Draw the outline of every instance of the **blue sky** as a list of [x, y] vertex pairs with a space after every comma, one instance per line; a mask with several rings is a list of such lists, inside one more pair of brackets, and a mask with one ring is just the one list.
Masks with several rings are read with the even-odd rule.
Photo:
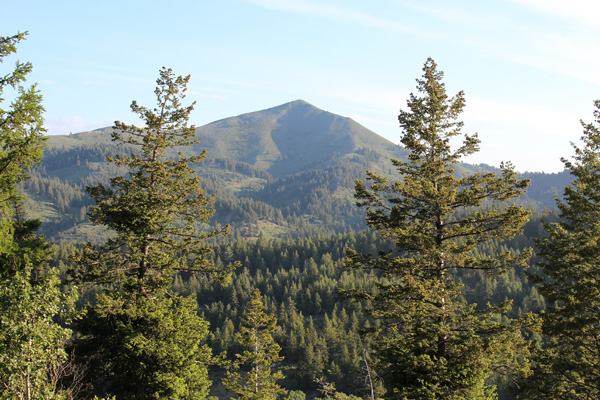
[[[26, 1], [3, 3], [2, 37], [29, 30], [29, 38], [20, 45], [17, 58], [35, 65], [29, 81], [38, 83], [44, 98], [46, 125], [50, 134], [65, 134], [110, 126], [114, 120], [137, 123], [128, 106], [134, 98], [141, 105], [152, 106], [155, 81], [162, 66], [172, 67], [176, 74], [192, 74], [188, 99], [198, 103], [190, 121], [198, 126], [227, 117], [268, 108], [301, 98], [324, 110], [350, 117], [397, 144], [401, 133], [397, 120], [398, 109], [405, 108], [408, 94], [416, 91], [415, 82], [427, 57], [433, 57], [444, 74], [448, 93], [465, 90], [467, 105], [463, 117], [466, 133], [479, 132], [482, 150], [465, 161], [497, 165], [502, 161], [512, 161], [518, 171], [562, 171], [561, 158], [574, 154], [569, 142], [578, 142], [582, 130], [578, 120], [593, 121], [593, 103], [600, 95], [600, 1], [511, 0], [459, 1], [429, 0], [293, 0], [101, 1]], [[11, 58], [0, 66], [0, 74], [6, 74], [16, 58]]]

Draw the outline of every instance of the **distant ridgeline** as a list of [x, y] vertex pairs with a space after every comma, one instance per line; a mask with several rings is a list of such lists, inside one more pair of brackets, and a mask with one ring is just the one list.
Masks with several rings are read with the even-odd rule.
[[[207, 157], [198, 168], [204, 189], [216, 197], [216, 213], [212, 220], [215, 225], [232, 224], [231, 239], [259, 237], [305, 237], [317, 234], [341, 233], [365, 228], [364, 211], [355, 206], [353, 195], [355, 179], [365, 179], [366, 169], [393, 176], [394, 170], [389, 158], [405, 158], [404, 150], [350, 119], [321, 110], [303, 101], [299, 100], [269, 109], [220, 120], [197, 129], [200, 145], [188, 151], [200, 152], [206, 147]], [[84, 188], [99, 182], [106, 183], [117, 171], [105, 162], [106, 155], [126, 154], [130, 149], [115, 146], [110, 140], [111, 127], [94, 131], [60, 136], [50, 136], [42, 164], [23, 186], [30, 198], [26, 204], [32, 216], [42, 218], [42, 231], [51, 241], [62, 242], [93, 240], [102, 233], [88, 223], [85, 212], [92, 203]], [[560, 195], [571, 176], [564, 172], [559, 174], [527, 173], [522, 175], [533, 180], [529, 192], [518, 201], [541, 213], [545, 207], [554, 209], [554, 195]], [[456, 173], [470, 173], [495, 169], [484, 165], [459, 164]]]

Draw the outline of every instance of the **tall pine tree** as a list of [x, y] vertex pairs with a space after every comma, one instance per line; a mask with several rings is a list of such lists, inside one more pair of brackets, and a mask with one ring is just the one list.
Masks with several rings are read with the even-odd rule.
[[78, 267], [71, 272], [75, 279], [104, 286], [105, 290], [89, 308], [87, 316], [76, 327], [80, 334], [77, 352], [86, 366], [93, 393], [132, 399], [164, 398], [177, 399], [196, 399], [205, 397], [209, 386], [206, 363], [210, 352], [201, 343], [207, 333], [206, 323], [197, 316], [195, 301], [181, 298], [169, 290], [175, 274], [180, 271], [211, 274], [220, 279], [227, 278], [227, 271], [214, 268], [206, 257], [210, 252], [205, 240], [226, 232], [226, 228], [220, 231], [206, 231], [202, 227], [213, 213], [212, 200], [206, 197], [199, 185], [199, 178], [190, 167], [205, 157], [205, 152], [187, 157], [184, 152], [197, 142], [195, 126], [188, 126], [188, 118], [195, 105], [182, 106], [189, 77], [175, 77], [170, 69], [163, 68], [157, 81], [156, 93], [157, 105], [153, 110], [132, 102], [131, 108], [146, 124], [142, 128], [116, 121], [112, 140], [132, 150], [129, 155], [108, 157], [108, 161], [129, 171], [128, 175], [112, 178], [110, 186], [99, 185], [87, 189], [97, 204], [89, 212], [91, 222], [109, 228], [114, 235], [103, 245], [85, 244], [73, 258]]
[[600, 248], [600, 100], [595, 101], [594, 122], [587, 124], [582, 121], [584, 132], [582, 139], [584, 148], [575, 147], [574, 161], [562, 160], [565, 166], [575, 178], [571, 185], [564, 188], [564, 200], [557, 200], [561, 221], [556, 223], [543, 223], [547, 236], [535, 241], [543, 261], [539, 263], [544, 274], [533, 278], [540, 284], [540, 292], [545, 296], [547, 308], [543, 315], [542, 331], [544, 338], [544, 347], [535, 353], [535, 373], [528, 382], [525, 398], [538, 399], [587, 399], [600, 398], [600, 261], [598, 257]]
[[[74, 300], [72, 295], [61, 293], [58, 272], [54, 270], [48, 271], [46, 261], [49, 256], [49, 246], [43, 238], [35, 234], [40, 224], [38, 220], [28, 220], [22, 211], [22, 198], [19, 194], [18, 184], [27, 179], [30, 169], [41, 160], [44, 140], [42, 97], [34, 84], [28, 88], [22, 85], [32, 68], [31, 63], [17, 63], [14, 70], [0, 78], [0, 97], [6, 88], [13, 89], [15, 98], [7, 109], [0, 108], [0, 399], [45, 399], [56, 398], [61, 394], [51, 376], [66, 361], [66, 354], [63, 348], [64, 343], [70, 335], [70, 331], [56, 324], [53, 319]], [[6, 57], [16, 52], [16, 45], [25, 38], [25, 32], [9, 37], [0, 37], [0, 63]]]
[[[419, 96], [411, 94], [407, 104], [409, 110], [401, 110], [398, 118], [403, 131], [401, 141], [409, 153], [407, 161], [391, 160], [401, 178], [393, 182], [373, 172], [367, 172], [370, 185], [357, 180], [356, 195], [358, 205], [367, 208], [367, 224], [396, 247], [390, 252], [380, 251], [377, 257], [349, 250], [347, 268], [378, 271], [381, 280], [374, 292], [352, 292], [355, 296], [372, 300], [371, 314], [381, 325], [374, 343], [379, 369], [391, 399], [495, 399], [494, 386], [488, 383], [493, 371], [506, 372], [517, 368], [517, 358], [522, 369], [527, 369], [527, 347], [520, 333], [518, 323], [504, 321], [500, 317], [510, 309], [510, 302], [491, 306], [465, 304], [460, 298], [463, 288], [458, 277], [468, 271], [481, 270], [493, 274], [502, 273], [516, 264], [523, 265], [531, 253], [515, 254], [508, 252], [492, 256], [481, 256], [475, 251], [478, 245], [491, 241], [500, 241], [511, 238], [520, 232], [520, 228], [528, 219], [528, 212], [518, 206], [504, 204], [524, 192], [529, 182], [518, 179], [510, 163], [502, 164], [500, 173], [479, 173], [457, 177], [455, 166], [462, 158], [478, 151], [478, 136], [461, 133], [463, 122], [456, 121], [465, 104], [463, 91], [450, 99], [442, 82], [443, 74], [431, 58], [424, 65], [422, 79], [417, 79]], [[455, 150], [451, 146], [460, 137], [462, 142]]]

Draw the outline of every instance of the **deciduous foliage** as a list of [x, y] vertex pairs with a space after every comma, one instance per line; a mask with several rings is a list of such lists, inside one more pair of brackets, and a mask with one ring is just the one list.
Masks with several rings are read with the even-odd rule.
[[272, 370], [275, 364], [283, 360], [283, 357], [279, 355], [281, 348], [274, 340], [272, 335], [276, 329], [276, 320], [275, 316], [265, 313], [260, 291], [256, 288], [241, 320], [239, 331], [236, 335], [237, 340], [245, 349], [242, 353], [236, 355], [236, 359], [232, 364], [232, 370], [228, 371], [223, 383], [226, 389], [232, 392], [241, 400], [274, 400], [281, 394], [287, 392], [277, 384], [277, 380], [284, 379], [282, 371], [273, 372]]
[[575, 178], [571, 185], [565, 188], [563, 200], [557, 200], [561, 222], [543, 224], [548, 235], [538, 240], [539, 254], [543, 259], [540, 265], [545, 276], [537, 276], [537, 281], [542, 283], [539, 290], [546, 298], [547, 310], [543, 315], [544, 348], [536, 353], [536, 366], [534, 374], [529, 381], [526, 398], [543, 399], [591, 399], [600, 397], [600, 349], [598, 341], [600, 337], [600, 261], [598, 257], [600, 253], [600, 145], [600, 101], [595, 101], [595, 122], [587, 124], [582, 122], [584, 132], [582, 139], [584, 146], [580, 148], [574, 145], [575, 151], [574, 161], [563, 159], [565, 166]]
[[131, 154], [108, 157], [108, 161], [129, 171], [129, 175], [112, 177], [110, 187], [101, 184], [87, 189], [96, 202], [89, 212], [91, 222], [108, 227], [114, 235], [103, 245], [85, 244], [73, 258], [77, 265], [71, 274], [78, 280], [104, 286], [104, 292], [77, 327], [81, 334], [78, 345], [83, 364], [87, 365], [94, 393], [101, 395], [107, 394], [130, 399], [164, 398], [177, 399], [196, 399], [205, 397], [208, 386], [206, 364], [210, 353], [200, 344], [207, 332], [205, 323], [196, 314], [196, 304], [171, 293], [170, 287], [176, 271], [212, 274], [225, 280], [227, 274], [224, 268], [218, 270], [205, 258], [211, 251], [204, 240], [227, 231], [204, 231], [201, 226], [213, 213], [212, 200], [206, 197], [199, 186], [199, 180], [190, 167], [205, 157], [204, 153], [187, 157], [183, 153], [187, 147], [196, 143], [194, 126], [188, 126], [188, 119], [194, 105], [182, 106], [189, 77], [175, 77], [171, 70], [163, 68], [157, 81], [156, 95], [157, 105], [153, 110], [140, 106], [134, 101], [131, 106], [133, 112], [139, 115], [146, 125], [141, 128], [116, 121], [112, 140], [131, 150]]
[[58, 389], [52, 375], [67, 359], [63, 344], [70, 336], [70, 331], [57, 324], [53, 319], [67, 308], [73, 305], [74, 295], [61, 292], [57, 270], [43, 271], [44, 264], [49, 255], [46, 241], [33, 233], [40, 224], [35, 221], [13, 221], [13, 232], [11, 247], [0, 255], [0, 399], [53, 399], [67, 393]]
[[[524, 192], [529, 181], [518, 180], [511, 164], [501, 164], [501, 173], [482, 173], [457, 177], [454, 167], [464, 157], [478, 151], [478, 136], [461, 133], [463, 123], [456, 120], [466, 104], [462, 91], [450, 99], [442, 81], [443, 74], [431, 58], [424, 65], [422, 79], [417, 79], [419, 95], [410, 94], [407, 110], [401, 110], [398, 118], [403, 131], [401, 142], [409, 152], [408, 162], [392, 160], [401, 178], [394, 182], [368, 171], [369, 186], [359, 180], [356, 184], [356, 196], [359, 206], [367, 207], [367, 224], [395, 245], [395, 251], [380, 251], [377, 257], [350, 251], [347, 263], [347, 268], [373, 270], [380, 272], [381, 282], [374, 292], [353, 291], [353, 295], [374, 301], [371, 315], [382, 323], [374, 346], [379, 359], [378, 367], [388, 389], [388, 399], [494, 399], [494, 388], [488, 381], [493, 371], [507, 372], [518, 367], [527, 371], [527, 347], [516, 322], [501, 321], [500, 316], [511, 308], [510, 302], [491, 306], [468, 304], [458, 300], [463, 288], [456, 277], [474, 269], [499, 274], [516, 264], [523, 265], [530, 256], [530, 251], [519, 254], [508, 251], [495, 256], [485, 256], [475, 251], [480, 244], [513, 238], [528, 219], [528, 212], [519, 206], [504, 204]], [[451, 146], [459, 137], [463, 141], [455, 150]]]
[[[0, 364], [0, 399], [44, 399], [57, 398], [62, 395], [50, 377], [51, 371], [58, 368], [67, 358], [62, 345], [71, 333], [54, 322], [53, 318], [65, 307], [72, 305], [73, 296], [61, 293], [57, 271], [45, 271], [45, 263], [49, 255], [48, 246], [45, 240], [34, 233], [39, 227], [39, 221], [26, 219], [22, 210], [17, 184], [28, 178], [29, 169], [41, 160], [44, 139], [42, 98], [34, 85], [28, 88], [21, 85], [32, 68], [31, 63], [17, 63], [14, 70], [0, 79], [0, 97], [8, 87], [16, 91], [15, 98], [7, 109], [0, 109]], [[25, 38], [25, 33], [9, 37], [0, 37], [0, 61], [16, 51], [16, 45]]]

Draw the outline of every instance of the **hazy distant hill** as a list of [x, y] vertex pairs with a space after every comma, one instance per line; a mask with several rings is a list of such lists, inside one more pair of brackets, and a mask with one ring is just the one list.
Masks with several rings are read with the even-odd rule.
[[[298, 236], [345, 231], [364, 228], [364, 210], [357, 208], [353, 196], [355, 179], [364, 179], [368, 169], [385, 174], [394, 174], [389, 158], [405, 158], [405, 150], [350, 119], [321, 110], [302, 100], [298, 100], [275, 107], [220, 120], [197, 128], [197, 136], [202, 139], [199, 146], [186, 152], [199, 152], [206, 148], [208, 158], [198, 168], [205, 190], [217, 197], [215, 224], [232, 224], [234, 236], [254, 237], [262, 235], [273, 236]], [[44, 233], [56, 240], [74, 240], [93, 239], [99, 232], [86, 221], [86, 210], [92, 203], [85, 191], [85, 186], [107, 181], [120, 171], [105, 162], [105, 155], [131, 151], [128, 147], [114, 145], [110, 140], [111, 127], [93, 131], [49, 138], [42, 166], [35, 171], [24, 187], [31, 199], [27, 204], [34, 215], [42, 218]], [[541, 210], [545, 206], [554, 207], [553, 195], [560, 194], [570, 178], [567, 173], [557, 174], [528, 174], [532, 181], [531, 191], [521, 201]], [[483, 170], [493, 170], [493, 167], [459, 164], [457, 171], [467, 174]]]

